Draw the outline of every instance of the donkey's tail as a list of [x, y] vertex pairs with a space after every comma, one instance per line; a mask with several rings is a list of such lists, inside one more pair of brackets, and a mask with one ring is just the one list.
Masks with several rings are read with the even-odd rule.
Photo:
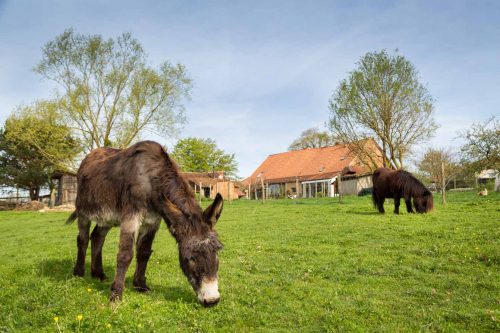
[[75, 211], [77, 210], [73, 211], [71, 215], [68, 218], [65, 223], [67, 225], [71, 224], [72, 223], [76, 220], [77, 216], [77, 211]]

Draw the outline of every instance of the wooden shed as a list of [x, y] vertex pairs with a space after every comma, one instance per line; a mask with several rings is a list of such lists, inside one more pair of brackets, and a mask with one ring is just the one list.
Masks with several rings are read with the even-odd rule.
[[71, 172], [63, 171], [57, 171], [52, 174], [52, 178], [56, 183], [56, 195], [55, 204], [56, 206], [66, 204], [75, 204], [76, 197], [77, 193], [77, 181], [76, 174]]

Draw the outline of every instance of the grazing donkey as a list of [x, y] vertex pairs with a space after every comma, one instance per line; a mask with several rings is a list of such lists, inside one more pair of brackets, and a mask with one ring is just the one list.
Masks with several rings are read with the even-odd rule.
[[133, 256], [133, 249], [135, 241], [137, 263], [133, 283], [134, 288], [140, 292], [148, 291], [145, 274], [147, 264], [152, 252], [151, 247], [162, 217], [178, 245], [180, 266], [197, 295], [199, 302], [205, 306], [215, 305], [220, 299], [218, 288], [218, 260], [217, 251], [223, 248], [214, 229], [223, 207], [223, 200], [219, 193], [212, 204], [204, 212], [199, 206], [190, 187], [181, 176], [176, 165], [160, 145], [151, 141], [142, 141], [126, 149], [98, 148], [89, 153], [82, 162], [77, 174], [78, 185], [76, 209], [68, 219], [67, 224], [78, 218], [77, 257], [73, 275], [83, 276], [85, 269], [85, 259], [89, 238], [91, 220], [95, 220], [97, 224], [90, 235], [91, 245], [91, 275], [102, 280], [106, 279], [102, 263], [102, 248], [107, 232], [114, 226], [120, 226], [120, 234], [116, 273], [111, 288], [110, 302], [121, 298], [124, 286], [126, 272]]
[[386, 198], [394, 198], [395, 209], [393, 213], [399, 214], [400, 199], [404, 198], [408, 213], [414, 213], [411, 200], [413, 199], [413, 204], [417, 213], [425, 213], [433, 210], [433, 197], [430, 191], [417, 179], [411, 173], [401, 170], [393, 170], [385, 168], [377, 168], [372, 177], [373, 186], [372, 199], [375, 206], [380, 213], [384, 213], [384, 202]]

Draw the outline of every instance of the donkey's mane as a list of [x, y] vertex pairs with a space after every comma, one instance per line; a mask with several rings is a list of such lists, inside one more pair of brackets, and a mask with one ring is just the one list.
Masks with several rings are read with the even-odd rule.
[[194, 192], [180, 173], [179, 168], [175, 162], [170, 157], [166, 151], [160, 146], [161, 150], [160, 154], [163, 166], [159, 172], [158, 177], [159, 189], [161, 197], [160, 200], [168, 200], [176, 206], [187, 218], [187, 220], [191, 222], [191, 227], [201, 232], [202, 224], [202, 211], [195, 198]]

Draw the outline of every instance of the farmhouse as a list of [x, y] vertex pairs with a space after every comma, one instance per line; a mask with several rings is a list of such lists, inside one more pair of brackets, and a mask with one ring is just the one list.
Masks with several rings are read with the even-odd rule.
[[382, 151], [373, 139], [365, 139], [364, 145], [372, 156], [370, 162], [356, 154], [352, 145], [342, 144], [319, 148], [310, 148], [294, 151], [290, 151], [271, 155], [247, 178], [243, 182], [247, 187], [249, 199], [262, 198], [262, 188], [266, 197], [332, 197], [339, 194], [339, 185], [341, 194], [358, 194], [372, 187], [371, 180], [371, 170], [382, 165]]

